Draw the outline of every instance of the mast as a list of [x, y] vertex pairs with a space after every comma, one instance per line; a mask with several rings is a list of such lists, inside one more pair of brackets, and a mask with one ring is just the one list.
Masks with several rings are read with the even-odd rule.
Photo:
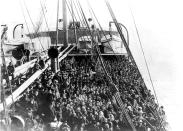
[[[57, 7], [57, 17], [56, 30], [57, 31], [56, 34], [57, 35], [56, 38], [56, 48], [58, 48], [59, 34], [58, 26], [59, 20], [59, 0], [58, 0]], [[58, 69], [59, 71], [59, 67], [58, 56], [56, 59], [55, 65], [56, 63], [55, 69], [56, 67], [55, 71], [56, 73]]]
[[[59, 0], [57, 2], [57, 12], [56, 25], [56, 43], [55, 50], [57, 50], [58, 43], [59, 33], [58, 27], [59, 17]], [[56, 58], [51, 58], [51, 68], [54, 73], [56, 73], [59, 68], [59, 66], [58, 57]], [[54, 51], [53, 49], [52, 51]]]
[[63, 42], [64, 47], [67, 47], [68, 45], [68, 35], [67, 22], [67, 11], [66, 4], [66, 0], [62, 0], [62, 4], [63, 8], [62, 13], [63, 11], [63, 30], [64, 34], [63, 32], [64, 36], [64, 44]]
[[71, 0], [71, 4], [72, 16], [74, 29], [74, 33], [76, 45], [78, 44], [77, 33], [76, 29], [76, 25], [75, 21], [74, 16], [73, 4], [73, 0]]
[[[66, 1], [64, 0], [62, 0], [62, 2], [63, 10], [62, 8], [63, 14], [63, 29], [64, 41], [63, 46], [66, 48], [68, 45], [68, 37], [67, 22], [67, 14], [66, 5]], [[59, 23], [59, 0], [57, 2], [57, 13], [56, 28], [56, 43], [55, 50], [51, 50], [53, 51], [57, 51], [56, 50], [59, 52], [57, 49], [58, 48], [59, 36], [58, 21]], [[57, 58], [51, 59], [51, 65], [52, 71], [56, 73], [59, 69], [59, 66], [58, 55]]]

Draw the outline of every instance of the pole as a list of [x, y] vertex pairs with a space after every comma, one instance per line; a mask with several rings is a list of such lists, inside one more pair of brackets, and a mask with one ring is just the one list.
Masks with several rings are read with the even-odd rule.
[[74, 15], [73, 4], [73, 0], [71, 0], [71, 5], [72, 13], [73, 23], [74, 29], [74, 33], [76, 45], [78, 44], [77, 33], [76, 28], [76, 24], [74, 19]]
[[58, 38], [59, 32], [58, 28], [59, 16], [59, 0], [57, 2], [57, 14], [56, 27], [56, 48], [58, 44]]
[[[59, 32], [58, 28], [59, 16], [59, 0], [57, 2], [57, 14], [56, 27], [56, 47], [54, 48], [57, 48], [59, 39]], [[53, 72], [55, 72], [56, 73], [58, 69], [59, 65], [58, 60], [58, 58], [54, 58], [56, 59], [51, 59], [52, 67]]]
[[62, 0], [63, 12], [63, 25], [64, 39], [64, 44], [63, 42], [65, 48], [66, 47], [68, 46], [68, 35], [67, 22], [67, 14], [66, 1], [64, 0]]

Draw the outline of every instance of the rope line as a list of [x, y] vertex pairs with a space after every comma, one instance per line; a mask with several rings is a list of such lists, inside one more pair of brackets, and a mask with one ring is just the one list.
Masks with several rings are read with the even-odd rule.
[[138, 29], [136, 24], [134, 16], [132, 10], [130, 9], [133, 20], [134, 25], [136, 30], [137, 35], [140, 45], [142, 54], [143, 54], [144, 59], [148, 73], [152, 87], [153, 87], [154, 94], [158, 104], [159, 105], [158, 99], [157, 96], [154, 85], [152, 79], [151, 75], [147, 61], [144, 50], [142, 44]]
[[[28, 15], [32, 25], [34, 29], [34, 32], [36, 30], [35, 29], [36, 29], [31, 17], [28, 9], [24, 0], [23, 1], [24, 5], [26, 9]], [[37, 37], [40, 43], [42, 49], [45, 50], [41, 42], [37, 33], [38, 32], [35, 32], [36, 34]]]
[[44, 10], [43, 5], [41, 1], [41, 0], [40, 1], [40, 3], [43, 14], [45, 20], [46, 26], [48, 30], [49, 31], [50, 31], [46, 17], [45, 11]]
[[[69, 6], [71, 6], [71, 3], [68, 4], [70, 5], [68, 5], [67, 1], [66, 0], [66, 4], [73, 19], [75, 18], [77, 22], [78, 21], [75, 14], [73, 14]], [[76, 6], [73, 0], [73, 5], [75, 6], [77, 13], [77, 15], [80, 21], [82, 21], [78, 11], [77, 10]], [[84, 26], [86, 24], [82, 22], [80, 23]], [[87, 36], [88, 42], [90, 40], [89, 36]], [[83, 31], [79, 28], [77, 29], [76, 27], [76, 30]], [[84, 42], [84, 38], [83, 37], [79, 37], [83, 40]]]
[[[117, 87], [116, 87], [113, 82], [106, 69], [101, 56], [100, 49], [99, 51], [97, 47], [98, 47], [96, 44], [96, 50], [98, 54], [101, 64], [105, 73], [108, 78], [109, 82], [113, 85], [114, 85], [113, 87], [115, 90], [116, 91], [117, 91], [115, 95], [115, 97], [118, 103], [122, 109], [125, 113], [125, 115], [129, 123], [133, 130], [134, 131], [136, 131], [135, 127], [132, 122], [130, 117], [129, 116], [127, 112], [125, 112], [125, 108], [123, 104], [119, 95], [119, 93]], [[79, 7], [80, 5], [81, 10], [86, 22], [87, 22], [85, 16], [83, 11], [79, 2], [78, 1]], [[91, 35], [92, 37], [92, 34], [90, 30]], [[87, 24], [87, 26], [89, 26], [88, 23]]]
[[[30, 32], [27, 21], [26, 20], [26, 19], [23, 9], [21, 2], [22, 1], [19, 1], [20, 3], [22, 14], [23, 15], [26, 26], [28, 32], [30, 35]], [[33, 43], [31, 38], [30, 37], [31, 43]]]
[[[91, 10], [91, 11], [93, 14], [102, 32], [105, 37], [106, 41], [107, 39], [107, 38], [102, 27], [97, 18], [88, 0], [87, 1], [87, 2]], [[113, 53], [116, 57], [117, 58], [116, 54], [113, 49], [108, 40], [107, 42], [108, 44], [112, 50]]]

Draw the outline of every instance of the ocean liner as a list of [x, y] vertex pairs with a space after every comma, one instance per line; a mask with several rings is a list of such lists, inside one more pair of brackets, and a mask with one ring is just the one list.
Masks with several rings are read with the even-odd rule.
[[[6, 37], [7, 28], [5, 25], [1, 37], [1, 96], [0, 111], [1, 115], [0, 122], [0, 129], [6, 131], [88, 131], [166, 131], [165, 113], [162, 106], [159, 106], [157, 98], [147, 87], [140, 72], [129, 47], [129, 38], [127, 28], [122, 24], [118, 22], [108, 1], [105, 2], [113, 21], [109, 22], [109, 30], [103, 30], [89, 2], [88, 7], [93, 18], [87, 18], [79, 0], [62, 0], [63, 12], [63, 19], [58, 19], [59, 9], [59, 0], [58, 0], [57, 15], [57, 27], [56, 31], [39, 32], [39, 28], [35, 29], [35, 33], [29, 33], [24, 36], [18, 41], [7, 42]], [[16, 65], [11, 62], [7, 63], [7, 56], [15, 60]], [[72, 20], [68, 26], [67, 17], [69, 11]], [[42, 19], [46, 21], [43, 7], [41, 4], [43, 11]], [[41, 38], [49, 38], [49, 41], [42, 41]], [[57, 28], [60, 23], [63, 25], [62, 29]], [[34, 39], [38, 39], [38, 42], [32, 42]], [[116, 30], [111, 29], [114, 25]], [[24, 25], [18, 25], [15, 27]]]

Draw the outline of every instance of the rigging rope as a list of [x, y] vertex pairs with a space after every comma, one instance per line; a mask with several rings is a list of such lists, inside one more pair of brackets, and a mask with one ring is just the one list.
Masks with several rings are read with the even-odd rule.
[[[100, 50], [98, 50], [98, 45], [94, 42], [92, 43], [95, 43], [96, 50], [100, 60], [101, 64], [106, 76], [107, 76], [108, 79], [110, 83], [110, 85], [115, 92], [115, 94], [114, 94], [116, 99], [118, 103], [122, 109], [124, 111], [126, 110], [124, 109], [125, 107], [123, 104], [123, 102], [121, 100], [118, 89], [114, 83], [113, 82], [107, 71], [103, 62], [103, 60], [101, 56]], [[136, 131], [135, 126], [134, 126], [132, 121], [130, 117], [126, 111], [125, 114], [125, 115], [130, 125], [133, 130], [134, 131]], [[79, 2], [78, 0], [79, 8], [80, 6], [81, 10], [87, 24], [87, 26], [89, 26], [86, 20], [86, 18]], [[91, 35], [92, 37], [92, 34], [90, 30]], [[93, 37], [92, 40], [93, 42]]]
[[[44, 8], [43, 8], [43, 4], [41, 3], [41, 0], [40, 0], [40, 3], [48, 32], [48, 35], [50, 37], [50, 30], [48, 25], [48, 23], [46, 18], [46, 14], [45, 15]], [[48, 48], [49, 48], [49, 44], [48, 44]], [[45, 6], [45, 5], [44, 6]], [[46, 8], [46, 7], [45, 7]]]
[[[159, 104], [159, 103], [157, 95], [153, 82], [149, 68], [147, 60], [145, 54], [142, 44], [139, 33], [135, 20], [135, 18], [131, 9], [130, 7], [131, 15], [132, 15], [133, 21], [136, 31], [140, 46], [142, 54], [143, 54], [144, 59], [147, 71], [148, 71], [148, 75], [150, 80], [151, 85], [153, 89], [154, 94], [157, 101], [158, 106]], [[157, 117], [161, 119], [160, 115], [159, 114], [157, 109], [156, 108], [156, 112], [158, 116]], [[152, 113], [155, 115], [155, 112]], [[163, 128], [165, 129], [164, 125]], [[160, 125], [162, 125], [161, 122]]]
[[[103, 35], [104, 35], [106, 40], [107, 40], [107, 36], [106, 36], [104, 31], [96, 16], [88, 0], [87, 1], [87, 2], [96, 20], [101, 30]], [[118, 61], [118, 56], [117, 58], [116, 54], [113, 49], [110, 43], [109, 42], [108, 40], [107, 42], [108, 44], [112, 50], [112, 51]]]
[[[22, 1], [19, 1], [20, 3], [22, 14], [23, 15], [26, 26], [28, 32], [30, 35], [30, 32], [27, 21], [26, 20], [26, 19], [23, 9], [21, 2]], [[32, 41], [32, 37], [31, 39], [30, 37], [31, 43], [34, 43]]]
[[[44, 14], [44, 9], [42, 5], [41, 0], [40, 1], [41, 9], [40, 13], [40, 17], [39, 20], [36, 25], [36, 28], [34, 29], [36, 33], [38, 33], [40, 29], [43, 22]], [[44, 0], [44, 8], [45, 6], [46, 0]]]
[[[35, 26], [33, 22], [28, 9], [24, 0], [23, 1], [24, 5], [26, 9], [27, 13], [32, 24], [34, 29], [33, 30], [35, 31]], [[42, 49], [45, 50], [40, 40], [37, 32], [35, 32], [38, 39]]]
[[[46, 17], [45, 13], [42, 2], [41, 1], [41, 0], [40, 1], [40, 3], [43, 14], [45, 20], [46, 26], [48, 30], [48, 33], [50, 31]], [[44, 6], [45, 6], [45, 5], [44, 4]]]
[[114, 21], [118, 31], [122, 40], [127, 51], [127, 53], [128, 53], [133, 65], [136, 67], [139, 73], [140, 74], [141, 74], [136, 63], [132, 54], [130, 50], [124, 37], [120, 27], [114, 14], [112, 10], [112, 9], [107, 1], [108, 0], [105, 0], [108, 7], [110, 13], [113, 19], [113, 21]]
[[[80, 18], [83, 17], [79, 15], [79, 11], [77, 10], [79, 10], [76, 5], [74, 1], [73, 0], [73, 4], [76, 10], [76, 12], [81, 23], [83, 25], [86, 25], [86, 23]], [[84, 27], [85, 26], [83, 26], [83, 27]]]
[[71, 14], [73, 22], [74, 30], [75, 40], [77, 46], [78, 43], [78, 38], [77, 34], [76, 25], [75, 21], [74, 16], [73, 4], [73, 0], [71, 0], [71, 3], [70, 4], [72, 13]]
[[[91, 31], [88, 23], [82, 8], [80, 3], [78, 0], [77, 3], [80, 8], [82, 14], [86, 23], [90, 33], [90, 35], [92, 39], [92, 43], [95, 43], [92, 36], [92, 32]], [[100, 51], [99, 52], [98, 48], [97, 44], [95, 45], [97, 53], [99, 56], [99, 58], [101, 62], [103, 69], [106, 74], [110, 79], [111, 81], [111, 79], [107, 72], [104, 64], [102, 59]]]
[[[73, 14], [69, 6], [70, 5], [71, 7], [71, 3], [70, 2], [68, 6], [68, 4], [66, 0], [66, 4], [73, 19], [75, 18], [77, 22], [77, 19], [74, 13]], [[81, 19], [78, 12], [77, 13], [77, 14], [79, 18], [80, 22], [81, 20]], [[79, 28], [77, 29], [76, 27], [76, 30], [83, 31]], [[83, 40], [84, 42], [84, 38], [83, 37], [79, 37]], [[89, 39], [89, 37], [87, 36], [88, 41]], [[85, 25], [83, 23], [80, 24]], [[74, 2], [73, 3], [74, 5]], [[76, 6], [75, 7], [76, 9]]]
[[[59, 35], [58, 37], [59, 33], [58, 26], [59, 12], [59, 0], [57, 0], [57, 11], [56, 24], [56, 49], [58, 45], [58, 43]], [[57, 61], [58, 62], [58, 59], [57, 57]], [[57, 65], [59, 64], [57, 63]]]
[[[97, 18], [96, 17], [96, 16], [92, 8], [91, 8], [91, 4], [90, 6], [89, 2], [88, 0], [88, 4], [92, 11], [92, 12], [94, 15], [94, 16], [98, 23], [101, 30], [104, 35], [105, 35], [104, 32]], [[137, 90], [138, 94], [141, 95], [140, 91], [138, 90], [140, 89], [135, 88], [133, 89]], [[151, 110], [151, 111], [156, 118], [154, 111]], [[142, 100], [146, 103], [145, 99], [143, 97]], [[127, 40], [128, 42], [127, 42], [129, 46], [129, 44], [129, 40]], [[123, 25], [121, 25], [125, 28], [127, 28]], [[111, 46], [110, 43], [108, 42], [110, 46]], [[116, 57], [115, 53], [114, 54]], [[128, 29], [126, 29], [126, 30], [127, 30]], [[127, 33], [128, 35], [128, 32]], [[105, 37], [106, 37], [107, 36], [105, 36]], [[111, 47], [111, 48], [112, 48], [113, 47]], [[114, 52], [114, 51], [113, 50], [113, 52]], [[117, 57], [117, 59], [118, 59], [118, 58]]]
[[[94, 34], [94, 30], [91, 31], [90, 27], [87, 20], [83, 10], [79, 1], [77, 0], [77, 3], [80, 10], [82, 16], [84, 20], [84, 22], [85, 22], [90, 34], [91, 38], [92, 48], [93, 52], [91, 53], [93, 53], [92, 58], [94, 56], [95, 52], [94, 51], [94, 47], [96, 47], [97, 52], [100, 57], [98, 58], [101, 60], [100, 56], [101, 58], [100, 54], [102, 53], [99, 53], [98, 46], [99, 45], [94, 45], [95, 43], [93, 38]], [[104, 72], [107, 72], [105, 70], [107, 69], [104, 68]], [[102, 60], [103, 65], [105, 66], [103, 62]]]
[[[77, 1], [76, 0], [78, 7], [81, 14], [82, 19], [83, 17], [83, 22], [85, 23], [87, 28], [88, 28], [89, 34], [91, 38], [91, 45], [92, 47], [91, 46], [92, 51], [91, 52], [93, 61], [94, 59], [95, 61], [94, 56], [94, 51], [93, 47], [94, 49], [94, 44], [93, 35], [87, 20], [83, 10], [79, 1], [78, 0]], [[88, 39], [88, 36], [87, 37]]]
[[[86, 18], [83, 10], [78, 0], [76, 2], [77, 2], [77, 5], [81, 14], [82, 20], [83, 21], [83, 25], [85, 25], [88, 30], [89, 30], [89, 34], [92, 37], [92, 33], [91, 33], [91, 30], [87, 20]], [[87, 36], [88, 37], [88, 36]], [[89, 39], [89, 38], [88, 38]], [[92, 38], [91, 39], [92, 39]]]
[[[85, 19], [84, 21], [84, 17], [82, 21], [82, 17], [81, 19], [82, 16], [83, 18], [82, 14], [81, 10], [77, 9], [76, 5], [73, 0], [72, 2], [75, 7], [77, 15], [79, 19], [79, 22], [80, 20], [83, 27], [86, 26], [87, 26], [87, 29], [88, 27], [86, 24]], [[90, 41], [90, 37], [87, 35], [89, 35], [87, 31], [85, 33], [87, 34], [86, 37], [88, 41]], [[77, 22], [77, 19], [75, 15], [75, 14], [72, 15], [75, 17], [75, 18]], [[81, 36], [80, 38], [84, 41], [84, 38]], [[77, 30], [81, 31], [83, 30], [79, 28]], [[70, 11], [71, 15], [72, 14], [70, 8], [68, 7]], [[81, 15], [80, 17], [79, 12], [80, 10]], [[71, 7], [71, 3], [69, 3], [70, 5]], [[67, 3], [67, 2], [66, 1], [66, 3]], [[79, 8], [79, 7], [78, 6], [78, 8]], [[79, 11], [78, 12], [78, 10], [79, 10]]]
[[[129, 123], [131, 123], [132, 124], [131, 120], [130, 120], [130, 117], [126, 116], [129, 121]], [[82, 15], [82, 8], [80, 10]], [[105, 65], [102, 60], [102, 64]], [[68, 7], [71, 14], [70, 8]], [[85, 24], [87, 21], [85, 20]], [[108, 75], [108, 77], [111, 77]], [[116, 97], [116, 99], [119, 99]], [[99, 53], [98, 55], [100, 55]], [[79, 7], [79, 4], [78, 4]], [[84, 17], [84, 16], [81, 16]], [[119, 101], [121, 101], [119, 100]], [[68, 5], [67, 6], [68, 6]], [[79, 14], [78, 15], [79, 15]], [[74, 16], [75, 17], [75, 16]], [[122, 106], [121, 106], [122, 107]], [[122, 108], [123, 109], [123, 108]], [[154, 114], [154, 113], [153, 113]]]
[[[70, 13], [74, 21], [74, 17], [76, 19], [77, 22], [77, 19], [73, 11], [73, 4], [75, 7], [76, 8], [76, 12], [81, 22], [81, 19], [79, 13], [78, 12], [75, 4], [74, 1], [71, 2], [69, 3], [70, 4], [71, 9], [69, 8], [68, 4], [67, 5], [69, 9]], [[86, 38], [87, 40], [92, 42], [92, 38], [87, 35], [86, 35]], [[83, 27], [88, 25], [84, 25], [86, 22], [84, 20], [82, 20], [83, 22], [81, 23], [83, 25]], [[85, 41], [84, 37], [81, 36], [80, 38], [82, 41]], [[82, 32], [83, 30], [81, 28], [75, 29], [78, 30]], [[90, 53], [89, 51], [88, 52], [84, 52], [88, 54]], [[88, 34], [88, 32], [85, 32], [86, 34]], [[82, 14], [81, 9], [80, 12]], [[72, 12], [71, 12], [71, 9], [72, 9]], [[87, 56], [84, 56], [87, 57]], [[76, 39], [78, 39], [76, 38]], [[67, 2], [66, 2], [67, 3]], [[78, 7], [79, 8], [79, 7]], [[82, 15], [81, 15], [82, 16]], [[84, 18], [83, 18], [84, 19]], [[90, 27], [89, 27], [90, 28]], [[78, 41], [77, 41], [78, 42]], [[93, 57], [92, 58], [93, 58]]]
[[[137, 70], [139, 73], [143, 81], [144, 82], [144, 81], [140, 72], [137, 65], [136, 64], [136, 63], [129, 48], [130, 47], [128, 47], [123, 35], [121, 30], [119, 26], [116, 18], [114, 14], [110, 5], [107, 0], [106, 1], [106, 3], [108, 7], [110, 13], [113, 19], [113, 21], [114, 21], [119, 33], [120, 33], [121, 38], [124, 42], [125, 47], [128, 53], [129, 54], [133, 64], [134, 64], [137, 69]], [[146, 87], [143, 87], [147, 89], [146, 85], [145, 84], [145, 82], [144, 84], [145, 86]]]
[[157, 96], [154, 85], [152, 79], [151, 75], [147, 61], [144, 50], [142, 44], [139, 33], [135, 20], [132, 10], [130, 9], [133, 20], [134, 25], [136, 30], [137, 35], [140, 45], [141, 49], [144, 59], [148, 73], [152, 87], [153, 87], [154, 94], [158, 104], [159, 105], [158, 99]]

